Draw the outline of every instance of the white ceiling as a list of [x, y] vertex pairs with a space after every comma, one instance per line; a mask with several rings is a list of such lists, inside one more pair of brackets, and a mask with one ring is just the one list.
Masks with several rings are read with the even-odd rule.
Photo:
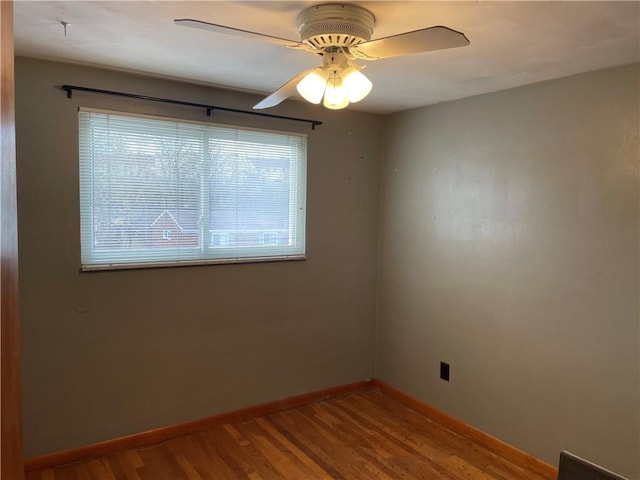
[[[369, 62], [365, 73], [374, 83], [374, 90], [364, 101], [350, 107], [369, 112], [388, 113], [603, 68], [640, 61], [640, 2], [523, 2], [519, 1], [491, 2], [446, 2], [360, 1], [355, 3], [370, 10], [377, 17], [373, 39], [435, 25], [444, 25], [465, 33], [472, 44], [466, 47]], [[286, 38], [299, 40], [295, 18], [305, 7], [328, 2], [308, 1], [199, 1], [37, 1], [17, 0], [15, 4], [15, 55], [95, 65], [268, 94], [299, 72], [319, 64], [319, 57], [269, 43], [173, 25], [173, 18], [192, 18]], [[61, 21], [70, 23], [66, 37]]]

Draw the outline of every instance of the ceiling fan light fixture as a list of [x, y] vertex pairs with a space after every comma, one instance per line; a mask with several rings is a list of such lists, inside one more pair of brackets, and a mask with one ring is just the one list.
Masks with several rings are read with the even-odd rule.
[[374, 15], [366, 9], [349, 2], [314, 5], [302, 11], [297, 18], [300, 41], [293, 40], [237, 28], [187, 18], [175, 19], [174, 24], [249, 38], [255, 38], [323, 56], [322, 68], [300, 72], [270, 95], [255, 105], [254, 109], [272, 108], [298, 91], [310, 103], [319, 104], [324, 97], [324, 105], [328, 108], [337, 109], [346, 107], [349, 103], [361, 101], [371, 92], [372, 84], [360, 71], [360, 67], [352, 62], [356, 59], [367, 60], [377, 60], [465, 46], [470, 42], [463, 33], [444, 26], [427, 27], [371, 40], [376, 21]]
[[343, 83], [348, 93], [348, 99], [350, 103], [355, 103], [365, 98], [372, 90], [372, 83], [359, 69], [350, 66], [344, 73]]
[[357, 5], [333, 3], [313, 6], [306, 9], [300, 13], [297, 20], [301, 41], [315, 49], [321, 50], [330, 46], [347, 48], [370, 40], [375, 24], [375, 18], [371, 12]]
[[307, 74], [296, 86], [298, 93], [307, 101], [314, 104], [318, 104], [323, 101], [325, 107], [331, 109], [341, 109], [366, 97], [372, 91], [372, 83], [360, 70], [356, 65], [351, 64], [345, 68], [341, 67], [330, 70], [326, 67], [318, 67]]
[[322, 100], [326, 89], [328, 78], [328, 74], [324, 68], [318, 67], [308, 74], [297, 84], [296, 89], [303, 98], [309, 102], [315, 104], [319, 104]]
[[326, 89], [324, 93], [324, 100], [323, 104], [326, 108], [335, 110], [344, 108], [349, 105], [348, 92], [339, 73], [334, 73], [328, 80]]

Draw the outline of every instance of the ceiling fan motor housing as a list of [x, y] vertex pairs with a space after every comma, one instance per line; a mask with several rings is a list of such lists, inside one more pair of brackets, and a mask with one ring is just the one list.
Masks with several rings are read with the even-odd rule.
[[351, 4], [324, 4], [309, 8], [300, 13], [297, 20], [301, 41], [319, 50], [323, 50], [329, 47], [343, 47], [347, 48], [370, 40], [375, 23], [375, 18], [372, 13], [365, 9]]

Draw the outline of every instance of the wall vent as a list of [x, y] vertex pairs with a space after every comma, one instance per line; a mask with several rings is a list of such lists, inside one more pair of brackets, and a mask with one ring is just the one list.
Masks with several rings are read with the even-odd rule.
[[579, 457], [567, 451], [562, 451], [560, 456], [558, 480], [628, 480], [628, 479], [593, 463]]

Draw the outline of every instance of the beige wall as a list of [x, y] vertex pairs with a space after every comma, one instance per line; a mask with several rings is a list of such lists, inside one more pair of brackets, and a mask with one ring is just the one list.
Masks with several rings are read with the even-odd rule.
[[[639, 65], [595, 72], [397, 114], [388, 118], [382, 185], [378, 323], [377, 328], [376, 376], [509, 443], [555, 464], [562, 448], [635, 478], [640, 477], [640, 382], [638, 291]], [[440, 360], [451, 363], [451, 383], [438, 379]]]
[[26, 456], [31, 456], [78, 446], [371, 377], [373, 364], [379, 176], [381, 157], [381, 117], [349, 111], [333, 112], [292, 102], [275, 113], [321, 119], [326, 123], [312, 131], [308, 125], [215, 113], [210, 120], [308, 133], [308, 261], [89, 273], [79, 274], [79, 233], [77, 107], [82, 106], [169, 115], [206, 121], [205, 111], [76, 92], [72, 100], [53, 85], [72, 84], [249, 109], [261, 97], [114, 72], [19, 58], [16, 73], [21, 305], [23, 329], [24, 404]]

